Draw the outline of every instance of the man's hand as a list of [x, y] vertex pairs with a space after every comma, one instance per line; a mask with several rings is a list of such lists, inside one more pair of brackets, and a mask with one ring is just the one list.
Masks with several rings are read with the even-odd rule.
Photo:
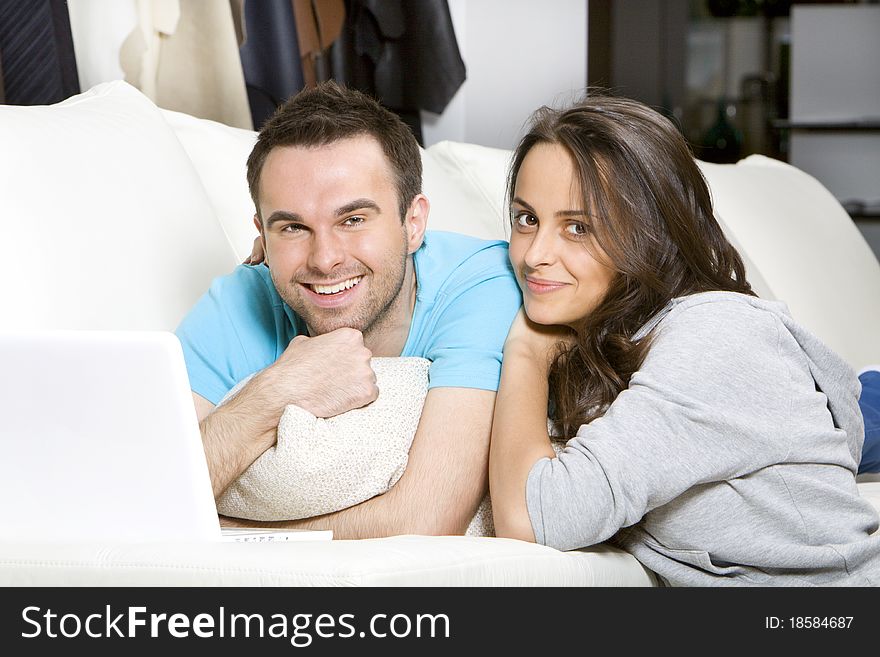
[[301, 336], [294, 339], [275, 363], [253, 377], [236, 395], [223, 405], [208, 412], [209, 402], [194, 395], [201, 431], [215, 498], [220, 496], [230, 483], [238, 477], [264, 452], [275, 443], [277, 426], [287, 404], [294, 404], [319, 417], [330, 417], [372, 402], [378, 395], [375, 374], [370, 365], [371, 351], [364, 346], [362, 333], [354, 329], [343, 328], [312, 338]]
[[379, 396], [375, 373], [369, 364], [373, 353], [364, 346], [362, 333], [356, 329], [342, 328], [316, 337], [296, 336], [278, 360], [255, 378], [254, 392], [261, 395], [266, 404], [275, 406], [273, 414], [276, 426], [285, 406], [295, 404], [318, 417], [327, 418], [369, 404]]

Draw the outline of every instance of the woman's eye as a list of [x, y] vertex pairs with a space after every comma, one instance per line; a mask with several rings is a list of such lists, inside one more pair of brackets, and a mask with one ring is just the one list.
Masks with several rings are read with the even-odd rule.
[[573, 236], [578, 237], [582, 237], [588, 235], [590, 231], [590, 229], [588, 225], [581, 222], [574, 222], [567, 225], [565, 229], [566, 233]]
[[514, 215], [514, 224], [518, 227], [524, 228], [537, 226], [538, 222], [537, 218], [530, 214], [522, 212]]

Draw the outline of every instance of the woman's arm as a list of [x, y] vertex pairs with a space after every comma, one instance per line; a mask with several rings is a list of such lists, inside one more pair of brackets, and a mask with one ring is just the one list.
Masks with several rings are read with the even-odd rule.
[[526, 501], [526, 482], [532, 466], [543, 457], [554, 458], [555, 453], [551, 446], [547, 429], [548, 383], [549, 368], [559, 343], [565, 340], [569, 330], [558, 327], [542, 327], [529, 322], [521, 310], [514, 322], [505, 345], [500, 386], [496, 398], [489, 458], [489, 483], [496, 536], [535, 542], [535, 535], [530, 522]]
[[[784, 330], [775, 315], [735, 300], [696, 301], [676, 307], [658, 326], [649, 353], [624, 390], [601, 417], [581, 427], [557, 458], [537, 460], [528, 475], [525, 493], [536, 542], [566, 551], [606, 541], [621, 529], [638, 523], [647, 514], [688, 493], [683, 504], [704, 487], [730, 481], [787, 461], [794, 440], [802, 440], [813, 430], [821, 437], [823, 457], [812, 451], [811, 463], [844, 462], [829, 454], [836, 431], [810, 380], [796, 394], [791, 373], [804, 365], [802, 354], [786, 355], [780, 351]], [[800, 422], [816, 427], [798, 435], [792, 429], [791, 420], [810, 412], [814, 414]], [[813, 397], [809, 412], [802, 401], [794, 403], [794, 395]], [[819, 446], [798, 446], [800, 458]], [[708, 519], [717, 515], [717, 509], [703, 506]], [[655, 520], [663, 523], [670, 507]]]

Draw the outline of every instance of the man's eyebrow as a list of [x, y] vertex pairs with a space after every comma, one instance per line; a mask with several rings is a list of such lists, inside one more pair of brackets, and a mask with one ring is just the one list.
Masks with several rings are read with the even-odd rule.
[[373, 200], [366, 198], [359, 198], [348, 203], [338, 208], [335, 213], [337, 217], [348, 214], [357, 210], [371, 209], [378, 213], [381, 213], [381, 209]]
[[[554, 215], [560, 217], [584, 217], [589, 215], [582, 210], [565, 210], [563, 211], [557, 211]], [[537, 214], [534, 208], [519, 197], [514, 197], [511, 203], [515, 203], [523, 207], [532, 214]]]
[[271, 227], [274, 223], [287, 221], [296, 222], [302, 221], [302, 217], [295, 213], [283, 210], [277, 210], [270, 215], [265, 222], [266, 228]]
[[[372, 200], [367, 198], [361, 198], [350, 202], [338, 208], [335, 212], [336, 217], [345, 215], [357, 210], [371, 209], [377, 212], [381, 212], [380, 206]], [[266, 221], [266, 227], [269, 228], [275, 223], [282, 222], [302, 222], [303, 220], [299, 214], [285, 210], [277, 210], [270, 215]]]

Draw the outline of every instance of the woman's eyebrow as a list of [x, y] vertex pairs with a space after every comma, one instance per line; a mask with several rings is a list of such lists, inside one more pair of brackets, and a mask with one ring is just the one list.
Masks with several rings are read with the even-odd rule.
[[534, 214], [536, 212], [534, 208], [529, 204], [523, 200], [519, 197], [514, 197], [511, 202], [513, 204], [517, 204], [523, 207], [530, 212]]
[[[583, 210], [562, 210], [554, 213], [554, 216], [565, 218], [568, 217], [589, 217], [588, 213]], [[535, 209], [529, 204], [519, 197], [514, 197], [511, 202], [512, 204], [516, 204], [521, 206], [531, 213], [533, 214], [537, 214]]]

